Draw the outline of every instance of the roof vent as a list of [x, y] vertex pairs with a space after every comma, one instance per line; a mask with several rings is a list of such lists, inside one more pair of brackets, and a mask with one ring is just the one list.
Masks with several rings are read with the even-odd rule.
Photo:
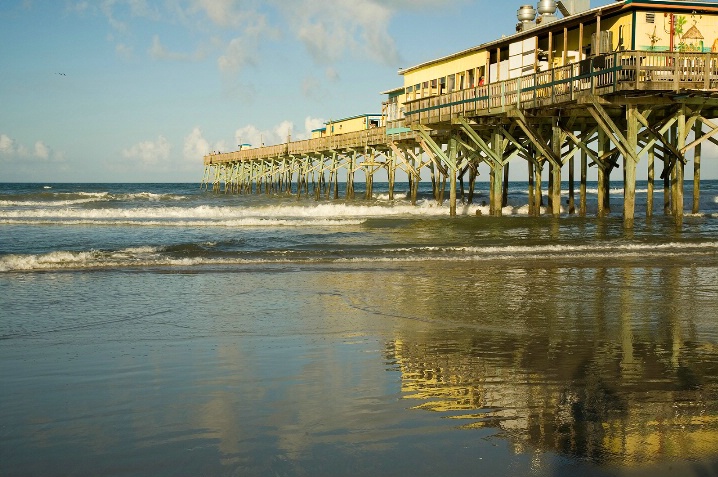
[[537, 23], [545, 24], [550, 23], [557, 20], [555, 13], [557, 9], [557, 5], [555, 0], [540, 0], [538, 3], [538, 12], [541, 16]]
[[557, 5], [555, 0], [540, 0], [538, 3], [538, 13], [542, 15], [547, 14], [555, 14], [557, 9]]
[[519, 21], [516, 28], [517, 31], [525, 31], [535, 26], [536, 12], [532, 5], [522, 5], [517, 12], [517, 17]]

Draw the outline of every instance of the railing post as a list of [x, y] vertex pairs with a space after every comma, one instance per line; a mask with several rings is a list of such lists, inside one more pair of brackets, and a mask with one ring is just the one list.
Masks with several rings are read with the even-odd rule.
[[594, 69], [594, 59], [593, 56], [590, 60], [589, 69], [590, 89], [592, 95], [596, 94], [595, 93]]
[[706, 90], [710, 88], [710, 83], [711, 61], [711, 54], [710, 53], [704, 55], [704, 89], [707, 89]]
[[618, 77], [619, 69], [618, 64], [619, 60], [618, 53], [614, 53], [613, 64], [613, 68], [612, 68], [614, 71], [612, 75], [613, 77], [613, 92], [617, 91]]
[[679, 90], [680, 86], [679, 61], [679, 55], [677, 51], [673, 56], [674, 60], [674, 89], [676, 92]]
[[520, 75], [517, 79], [517, 102], [516, 100], [517, 108], [521, 109], [520, 108], [521, 104], [521, 77]]

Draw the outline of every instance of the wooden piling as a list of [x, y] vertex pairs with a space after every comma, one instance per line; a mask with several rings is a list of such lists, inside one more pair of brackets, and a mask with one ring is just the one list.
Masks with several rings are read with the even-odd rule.
[[[624, 169], [624, 189], [623, 212], [623, 220], [624, 228], [632, 228], [634, 223], [635, 203], [636, 171], [636, 162], [633, 156], [628, 155], [624, 155], [623, 161]], [[637, 146], [638, 124], [636, 105], [632, 105], [627, 107], [626, 111], [627, 121], [626, 147], [630, 153], [635, 154]]]
[[651, 218], [653, 214], [654, 200], [654, 192], [655, 170], [655, 147], [651, 146], [648, 152], [648, 160], [647, 183], [647, 192], [646, 215], [647, 218]]
[[581, 152], [581, 160], [580, 187], [579, 214], [581, 217], [585, 217], [587, 213], [587, 173], [588, 165], [587, 163], [588, 155], [586, 151], [582, 149]]
[[[700, 173], [701, 163], [702, 143], [697, 142], [694, 148], [693, 173], [693, 197], [692, 214], [698, 214], [700, 209]], [[699, 141], [702, 137], [702, 128], [703, 124], [700, 119], [695, 122], [694, 129], [694, 137], [696, 141]]]
[[449, 164], [448, 164], [450, 179], [450, 200], [449, 198], [450, 206], [450, 216], [456, 216], [457, 210], [457, 203], [456, 186], [457, 172], [456, 168], [457, 158], [457, 139], [453, 134], [449, 139]]
[[[674, 170], [675, 174], [674, 193], [674, 216], [677, 223], [682, 223], [684, 212], [684, 164], [681, 157], [675, 160]], [[679, 113], [677, 124], [676, 148], [679, 152], [684, 148], [687, 135], [686, 126], [686, 112], [684, 105]]]
[[[560, 216], [561, 210], [561, 164], [552, 164], [551, 172], [552, 182], [551, 186], [552, 206], [552, 215], [556, 217]], [[562, 135], [562, 131], [558, 126], [554, 126], [553, 131], [552, 148], [554, 153], [557, 158], [561, 158]]]

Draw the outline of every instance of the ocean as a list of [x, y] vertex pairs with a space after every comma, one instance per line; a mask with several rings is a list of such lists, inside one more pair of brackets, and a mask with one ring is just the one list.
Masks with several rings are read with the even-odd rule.
[[374, 196], [366, 200], [358, 183], [354, 201], [267, 194], [237, 195], [200, 190], [199, 184], [0, 184], [0, 476], [337, 476], [425, 476], [718, 475], [718, 181], [702, 181], [700, 213], [691, 215], [691, 188], [686, 183], [683, 223], [663, 215], [662, 187], [656, 190], [653, 218], [645, 219], [647, 184], [638, 182], [635, 227], [623, 228], [620, 188], [611, 190], [611, 215], [596, 219], [596, 184], [589, 183], [588, 217], [572, 215], [529, 217], [525, 183], [511, 183], [503, 218], [488, 217], [488, 185], [479, 182], [475, 204], [459, 204], [457, 218], [431, 198], [430, 185], [422, 183], [416, 207], [406, 199], [407, 185], [398, 184], [395, 200], [389, 200], [386, 184], [374, 184]]

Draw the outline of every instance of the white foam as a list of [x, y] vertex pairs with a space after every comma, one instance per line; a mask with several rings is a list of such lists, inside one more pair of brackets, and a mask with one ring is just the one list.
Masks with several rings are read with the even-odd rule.
[[117, 226], [172, 227], [300, 227], [340, 227], [362, 225], [367, 219], [269, 219], [255, 218], [220, 220], [140, 220], [118, 219], [67, 219], [53, 220], [46, 218], [39, 219], [0, 219], [0, 224], [11, 225], [61, 225], [65, 226], [84, 225]]
[[562, 259], [574, 260], [578, 266], [586, 260], [596, 260], [638, 258], [653, 258], [715, 256], [718, 252], [718, 241], [695, 243], [688, 242], [616, 244], [565, 245], [553, 244], [480, 247], [462, 246], [448, 247], [434, 246], [373, 249], [370, 255], [344, 258], [329, 258], [323, 254], [307, 254], [290, 250], [267, 251], [262, 258], [227, 257], [217, 258], [200, 257], [176, 258], [165, 254], [165, 248], [148, 246], [128, 248], [115, 251], [59, 251], [34, 255], [8, 255], [0, 257], [0, 272], [108, 268], [225, 265], [247, 264], [322, 263], [346, 263], [454, 261], [462, 262], [513, 261], [521, 262]]
[[[284, 205], [251, 207], [211, 206], [205, 205], [193, 207], [138, 207], [129, 209], [115, 208], [86, 209], [78, 208], [41, 208], [0, 211], [0, 218], [15, 218], [19, 219], [42, 218], [71, 219], [210, 219], [277, 218], [288, 219], [309, 217], [313, 219], [358, 217], [362, 218], [407, 215], [445, 215], [448, 207], [446, 203], [440, 207], [433, 201], [426, 200], [418, 202], [416, 206], [408, 205], [363, 205], [331, 204], [301, 205]], [[466, 214], [470, 212], [468, 207], [464, 207]]]
[[[96, 202], [100, 199], [94, 198], [87, 198], [85, 199], [72, 199], [64, 200], [42, 201], [8, 201], [6, 200], [0, 201], [0, 206], [5, 207], [63, 207], [80, 204]], [[106, 201], [110, 199], [102, 199]]]

